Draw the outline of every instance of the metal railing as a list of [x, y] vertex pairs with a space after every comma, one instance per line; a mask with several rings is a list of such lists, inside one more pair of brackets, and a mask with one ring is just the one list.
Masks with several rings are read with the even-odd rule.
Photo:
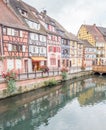
[[[18, 75], [17, 80], [21, 80], [34, 79], [43, 78], [53, 76], [53, 77], [56, 76], [60, 76], [62, 72], [61, 71], [60, 69], [55, 69], [57, 70], [49, 70], [48, 72], [38, 71], [30, 72], [22, 73], [18, 72]], [[75, 68], [71, 68], [68, 72], [69, 76], [71, 74], [77, 73], [82, 71], [81, 69], [77, 70], [79, 69], [76, 70]], [[5, 80], [2, 76], [1, 74], [0, 76], [0, 82], [4, 82]], [[85, 70], [83, 71], [88, 71], [89, 70]]]
[[32, 72], [28, 73], [30, 72], [24, 73], [22, 73], [18, 74], [17, 80], [30, 79], [44, 78], [45, 77], [56, 76], [61, 75], [61, 71], [57, 70], [58, 71], [47, 71], [49, 72], [38, 71]]

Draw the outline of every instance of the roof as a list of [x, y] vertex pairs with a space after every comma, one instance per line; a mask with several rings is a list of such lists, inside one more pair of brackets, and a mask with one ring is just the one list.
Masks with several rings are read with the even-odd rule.
[[93, 25], [81, 25], [86, 27], [85, 28], [87, 29], [87, 32], [91, 34], [97, 43], [98, 42], [104, 42], [104, 40], [103, 36], [97, 28], [95, 24]]
[[78, 39], [79, 40], [77, 36], [76, 36], [70, 32], [69, 34], [70, 38], [70, 40], [77, 41], [78, 43]]
[[106, 28], [105, 27], [101, 27], [97, 26], [97, 28], [101, 33], [103, 36], [106, 42]]
[[[44, 20], [42, 21], [45, 22], [47, 24], [49, 24], [55, 27], [56, 31], [57, 32], [52, 32], [48, 30], [47, 31], [46, 29], [47, 33], [51, 33], [52, 34], [61, 36], [61, 37], [66, 39], [70, 39], [71, 38], [67, 35], [66, 31], [67, 32], [62, 25], [59, 25], [61, 24], [57, 22], [57, 21], [46, 14], [46, 10], [45, 10], [39, 14], [41, 15], [39, 16], [43, 16], [41, 17], [43, 18], [39, 17], [40, 20]], [[61, 32], [63, 33], [60, 33]]]
[[106, 28], [97, 26], [97, 27], [101, 33], [105, 36], [106, 36]]
[[89, 48], [96, 48], [94, 46], [90, 44], [87, 40], [82, 40], [83, 46]]
[[[32, 12], [32, 10], [35, 11], [37, 11], [35, 8], [27, 4], [21, 0], [9, 0], [9, 3], [11, 7], [19, 18], [22, 20], [20, 21], [23, 21], [28, 29], [32, 32], [34, 32], [46, 35], [46, 33], [44, 29], [38, 20], [38, 18], [36, 18]], [[39, 30], [33, 29], [30, 28], [25, 20], [26, 19], [27, 19], [34, 22], [38, 24], [40, 24], [40, 29]], [[21, 12], [20, 14], [19, 9], [24, 10], [27, 14], [27, 16], [25, 16], [21, 15]]]
[[10, 26], [16, 28], [26, 29], [26, 27], [22, 21], [20, 21], [20, 20], [13, 12], [8, 6], [8, 4], [4, 3], [3, 0], [0, 0], [0, 12], [4, 12], [2, 13], [0, 13], [0, 24], [2, 24], [6, 26]]

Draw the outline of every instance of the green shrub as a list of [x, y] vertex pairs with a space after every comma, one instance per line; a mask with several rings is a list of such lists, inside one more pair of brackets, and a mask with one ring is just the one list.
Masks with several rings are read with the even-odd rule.
[[45, 86], [53, 86], [57, 85], [57, 81], [55, 79], [51, 79], [49, 80], [44, 82]]
[[67, 72], [62, 72], [61, 76], [62, 74], [62, 79], [65, 80], [66, 80], [68, 75], [67, 76]]

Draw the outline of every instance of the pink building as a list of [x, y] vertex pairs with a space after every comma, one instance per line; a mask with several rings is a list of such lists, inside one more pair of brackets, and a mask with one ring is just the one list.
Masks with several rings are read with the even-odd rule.
[[0, 61], [0, 73], [1, 75], [2, 71], [5, 71], [13, 69], [17, 70], [21, 72], [27, 72], [28, 70], [28, 31], [24, 31], [27, 30], [27, 29], [23, 23], [18, 18], [8, 6], [8, 3], [6, 3], [2, 0], [0, 2], [0, 12], [4, 12], [2, 13], [0, 13], [0, 52], [1, 56]]

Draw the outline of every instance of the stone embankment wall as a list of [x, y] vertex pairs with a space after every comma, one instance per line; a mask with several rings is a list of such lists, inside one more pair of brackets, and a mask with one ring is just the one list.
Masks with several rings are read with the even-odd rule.
[[[42, 78], [34, 79], [20, 80], [16, 82], [16, 88], [15, 92], [14, 92], [10, 94], [7, 89], [7, 83], [3, 82], [4, 83], [0, 83], [0, 99], [1, 99], [12, 96], [23, 93], [28, 92], [42, 87], [46, 87], [45, 86], [44, 82], [47, 81], [52, 80], [50, 79], [54, 79], [58, 82], [61, 82], [62, 80], [62, 76], [53, 76], [49, 77], [46, 77]], [[93, 74], [93, 72], [91, 71], [83, 71], [85, 72], [81, 72], [73, 73], [68, 75], [67, 80], [75, 79], [80, 77]]]

